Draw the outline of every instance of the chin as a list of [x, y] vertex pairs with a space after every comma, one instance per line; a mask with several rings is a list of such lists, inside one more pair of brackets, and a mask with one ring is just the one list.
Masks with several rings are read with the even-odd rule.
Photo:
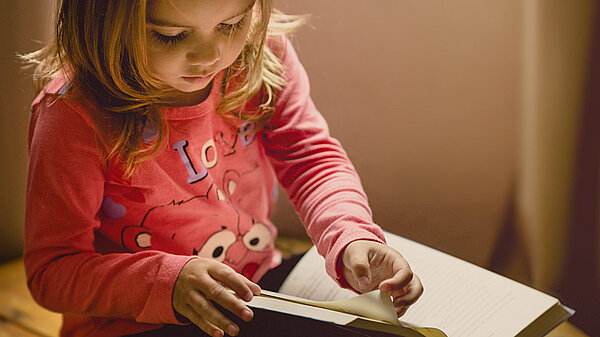
[[205, 84], [199, 85], [184, 85], [174, 86], [172, 87], [178, 91], [185, 93], [192, 93], [204, 90], [209, 87], [210, 83], [210, 82]]

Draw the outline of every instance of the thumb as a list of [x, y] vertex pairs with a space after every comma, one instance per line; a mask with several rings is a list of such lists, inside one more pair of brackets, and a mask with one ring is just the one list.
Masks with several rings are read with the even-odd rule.
[[352, 250], [352, 249], [347, 252], [348, 253], [344, 262], [346, 266], [351, 272], [353, 277], [360, 288], [359, 290], [364, 290], [369, 289], [372, 279], [370, 270], [370, 266], [369, 262], [368, 257], [364, 250]]

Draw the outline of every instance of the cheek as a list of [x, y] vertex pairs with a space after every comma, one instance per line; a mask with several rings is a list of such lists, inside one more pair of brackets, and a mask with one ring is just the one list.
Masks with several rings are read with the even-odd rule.
[[166, 75], [172, 72], [178, 68], [180, 63], [180, 57], [176, 50], [165, 50], [157, 46], [148, 46], [148, 62], [150, 69], [154, 74], [159, 75]]
[[233, 63], [238, 57], [242, 51], [246, 43], [247, 30], [243, 32], [241, 32], [234, 37], [225, 47], [226, 51], [225, 53], [226, 55], [225, 59], [226, 59], [228, 64]]

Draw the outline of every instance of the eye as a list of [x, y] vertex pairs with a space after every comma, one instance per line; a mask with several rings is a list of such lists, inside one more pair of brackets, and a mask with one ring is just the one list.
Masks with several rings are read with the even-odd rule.
[[152, 30], [152, 34], [153, 38], [159, 42], [160, 42], [167, 45], [174, 45], [177, 43], [182, 41], [186, 36], [186, 32], [182, 32], [176, 35], [164, 35], [154, 30]]
[[146, 248], [150, 248], [151, 246], [151, 236], [150, 234], [146, 232], [143, 232], [136, 235], [135, 239], [137, 246], [144, 249]]
[[236, 240], [236, 235], [232, 232], [227, 230], [223, 230], [213, 234], [205, 243], [199, 251], [194, 250], [194, 254], [200, 257], [211, 258], [220, 262], [225, 261], [226, 253], [229, 248]]
[[254, 251], [260, 251], [267, 247], [271, 241], [271, 233], [267, 226], [261, 223], [256, 223], [249, 231], [245, 233], [242, 239], [243, 243], [249, 250]]
[[233, 34], [243, 27], [248, 17], [247, 13], [245, 16], [236, 23], [230, 24], [226, 23], [222, 23], [217, 26], [218, 30], [223, 33], [232, 35]]

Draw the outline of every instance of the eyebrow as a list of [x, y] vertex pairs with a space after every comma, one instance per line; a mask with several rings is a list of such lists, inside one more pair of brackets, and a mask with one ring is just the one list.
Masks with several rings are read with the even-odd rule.
[[[158, 20], [148, 17], [147, 18], [147, 22], [155, 26], [176, 27], [186, 28], [190, 26], [181, 25], [164, 21]], [[243, 10], [243, 11], [224, 20], [222, 21], [227, 21], [237, 17], [245, 14], [253, 8], [257, 0], [253, 0], [248, 3], [250, 4]]]

